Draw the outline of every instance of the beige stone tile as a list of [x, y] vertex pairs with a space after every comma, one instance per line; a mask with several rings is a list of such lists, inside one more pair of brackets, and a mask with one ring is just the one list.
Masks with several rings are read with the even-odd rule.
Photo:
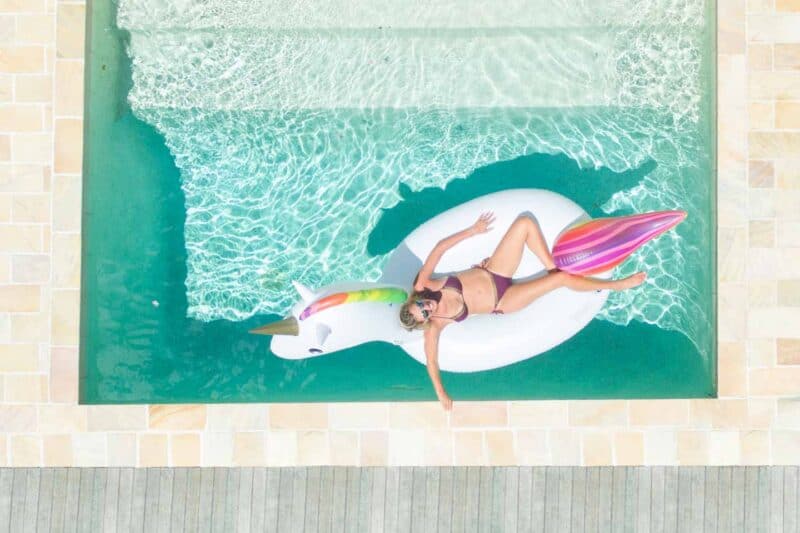
[[29, 102], [42, 103], [51, 101], [53, 94], [52, 76], [47, 73], [42, 75], [27, 75], [14, 77], [14, 97], [17, 102]]
[[297, 464], [297, 433], [293, 431], [277, 430], [279, 431], [272, 431], [268, 434], [267, 443], [267, 466], [291, 466]]
[[43, 437], [43, 466], [50, 467], [72, 467], [74, 454], [72, 444], [72, 439], [71, 435], [65, 434], [60, 435], [47, 435]]
[[50, 401], [58, 403], [77, 403], [78, 399], [78, 376], [79, 360], [77, 348], [55, 347], [51, 350], [50, 373]]
[[771, 464], [770, 443], [770, 431], [763, 431], [754, 430], [752, 431], [744, 431], [740, 432], [740, 463], [743, 465], [762, 465]]
[[0, 404], [0, 426], [3, 432], [35, 432], [39, 426], [37, 424], [37, 415], [35, 407], [27, 405], [4, 405]]
[[233, 439], [234, 446], [233, 451], [233, 465], [238, 466], [262, 466], [266, 463], [265, 442], [265, 432], [252, 431], [254, 432], [235, 432]]
[[800, 399], [792, 398], [778, 398], [776, 404], [777, 410], [773, 427], [783, 429], [800, 430]]
[[328, 431], [322, 430], [305, 430], [297, 432], [297, 460], [299, 465], [327, 465], [331, 463], [330, 442]]
[[260, 404], [211, 404], [206, 406], [207, 418], [206, 428], [211, 431], [232, 430], [265, 430], [268, 426], [268, 406]]
[[544, 428], [553, 427], [566, 427], [568, 424], [568, 402], [564, 401], [515, 401], [509, 403], [509, 425], [513, 427], [540, 427]]
[[7, 436], [4, 434], [0, 434], [0, 467], [8, 466], [8, 455], [9, 449], [8, 451]]
[[[760, 249], [758, 254], [749, 254], [748, 259], [748, 279], [757, 280], [800, 279], [800, 248], [776, 248], [774, 249]], [[793, 261], [799, 261], [794, 264]]]
[[[18, 164], [27, 163], [45, 163], [51, 159], [51, 153], [53, 146], [53, 139], [50, 133], [20, 133], [13, 136], [11, 148], [11, 156], [13, 161]], [[40, 186], [37, 190], [42, 190]]]
[[[0, 223], [7, 223], [11, 221], [11, 215], [12, 195], [8, 194], [0, 194]], [[9, 136], [0, 136], [0, 143], [2, 143], [3, 139], [7, 140]], [[2, 149], [0, 147], [0, 152]]]
[[170, 461], [170, 466], [175, 467], [189, 467], [201, 465], [201, 441], [199, 433], [174, 433], [169, 435]]
[[[775, 161], [776, 184], [779, 189], [800, 189], [800, 159], [794, 158], [789, 159], [781, 159]], [[787, 195], [786, 191], [781, 191], [779, 198], [785, 197], [796, 200], [798, 196]], [[798, 213], [797, 202], [792, 202], [793, 206], [793, 212]], [[791, 217], [785, 217], [788, 219]]]
[[141, 405], [92, 405], [86, 407], [87, 411], [88, 431], [108, 431], [112, 430], [129, 431], [145, 430], [147, 427], [147, 406]]
[[777, 304], [783, 306], [800, 306], [800, 279], [795, 280], [779, 280], [777, 283]]
[[44, 0], [0, 0], [0, 13], [35, 12], [45, 12], [45, 5]]
[[107, 453], [108, 446], [107, 441], [107, 434], [103, 432], [97, 432], [93, 433], [77, 433], [72, 436], [73, 454], [73, 465], [80, 467], [106, 467], [108, 462]]
[[745, 397], [747, 393], [747, 362], [745, 350], [745, 343], [739, 342], [732, 343], [726, 342], [720, 342], [718, 349], [718, 393], [721, 398], [730, 397]]
[[19, 224], [0, 227], [0, 243], [2, 243], [3, 251], [11, 252], [30, 253], [38, 252], [42, 250], [41, 226], [37, 225]]
[[415, 402], [413, 403], [393, 403], [389, 404], [389, 427], [401, 429], [412, 429], [421, 428], [434, 429], [447, 427], [447, 415], [438, 402]]
[[496, 466], [505, 465], [516, 465], [516, 456], [514, 444], [514, 435], [512, 431], [508, 430], [490, 430], [485, 432], [487, 460], [488, 464]]
[[772, 337], [793, 338], [800, 336], [800, 307], [794, 307], [785, 306], [781, 307], [774, 307], [751, 309], [748, 313], [748, 336], [751, 338], [768, 338]]
[[79, 290], [56, 290], [52, 291], [51, 339], [53, 344], [63, 346], [77, 346], [78, 342], [80, 307], [80, 297]]
[[[780, 71], [776, 72], [762, 71], [749, 73], [749, 82], [748, 86], [750, 98], [754, 100], [800, 100], [800, 73], [792, 71]], [[774, 152], [774, 145], [777, 141], [765, 132], [754, 132], [750, 134], [751, 144], [750, 158], [763, 159], [771, 157]], [[757, 141], [758, 151], [752, 151], [752, 141]], [[792, 156], [790, 151], [780, 156], [787, 157]], [[765, 146], [773, 149], [765, 151]]]
[[10, 465], [14, 467], [38, 467], [42, 466], [42, 440], [40, 436], [36, 435], [12, 435], [10, 438]]
[[271, 405], [269, 411], [270, 427], [274, 429], [328, 429], [328, 404], [320, 404], [308, 403], [306, 404], [275, 404]]
[[[453, 433], [449, 430], [429, 430], [424, 432], [424, 464], [430, 466], [449, 466], [453, 465], [454, 459], [454, 438]], [[501, 450], [496, 450], [499, 454]]]
[[773, 129], [775, 126], [775, 107], [773, 102], [769, 101], [756, 101], [748, 103], [749, 120], [750, 130], [756, 130]]
[[788, 157], [800, 153], [800, 132], [791, 132], [777, 131], [773, 132], [765, 131], [757, 131], [749, 133], [750, 153], [751, 157], [758, 158], [775, 158]]
[[777, 202], [776, 191], [772, 189], [756, 189], [750, 188], [746, 193], [746, 199], [748, 202], [747, 214], [749, 218], [774, 218], [777, 212], [776, 207]]
[[159, 467], [168, 466], [168, 436], [165, 434], [143, 433], [138, 435], [138, 466], [143, 467]]
[[329, 425], [331, 429], [370, 429], [387, 428], [389, 423], [389, 405], [385, 403], [337, 403], [329, 405]]
[[454, 434], [454, 463], [458, 466], [474, 466], [487, 464], [485, 457], [483, 434], [481, 431], [456, 431]]
[[549, 441], [552, 464], [562, 466], [576, 466], [581, 464], [582, 458], [580, 447], [581, 445], [579, 433], [574, 430], [551, 430], [549, 434]]
[[775, 7], [777, 11], [782, 12], [780, 11], [796, 12], [800, 11], [800, 2], [797, 0], [775, 0], [776, 4]]
[[800, 129], [800, 102], [778, 101], [775, 105], [775, 124], [778, 129]]
[[38, 347], [34, 344], [0, 344], [0, 372], [34, 372], [38, 370]]
[[767, 429], [772, 428], [776, 414], [776, 398], [748, 398], [748, 423], [747, 427], [751, 429]]
[[569, 419], [570, 425], [577, 426], [622, 426], [627, 425], [628, 419], [628, 406], [626, 401], [614, 400], [590, 400], [586, 401], [573, 401], [569, 402]]
[[771, 432], [771, 444], [772, 464], [777, 465], [796, 465], [798, 461], [798, 450], [800, 450], [800, 431], [776, 431]]
[[785, 396], [800, 395], [800, 367], [796, 366], [782, 366], [782, 367], [755, 369], [749, 371], [749, 390], [750, 396], [756, 397], [761, 396]]
[[47, 283], [50, 279], [50, 257], [45, 254], [27, 254], [25, 255], [16, 255], [12, 256], [12, 281], [15, 283], [25, 283], [36, 284]]
[[775, 224], [773, 220], [751, 220], [749, 223], [749, 248], [771, 248], [775, 246]]
[[745, 53], [745, 0], [731, 0], [724, 2], [719, 2], [717, 5], [718, 22], [717, 29], [717, 54], [741, 54]]
[[88, 412], [86, 406], [51, 404], [49, 405], [40, 405], [38, 409], [39, 433], [80, 433], [88, 431]]
[[3, 389], [4, 391], [4, 401], [7, 403], [37, 403], [46, 402], [48, 398], [48, 393], [46, 385], [47, 376], [43, 374], [9, 374], [5, 376]]
[[[11, 74], [0, 73], [0, 103], [8, 103], [13, 101], [14, 85], [13, 85], [15, 76]], [[4, 46], [1, 42], [0, 46]]]
[[742, 228], [719, 228], [718, 239], [718, 254], [719, 280], [726, 282], [739, 282], [744, 281], [745, 275], [745, 260], [747, 240], [747, 236], [746, 231]]
[[[5, 162], [9, 162], [12, 158], [11, 139], [11, 135], [0, 135], [0, 161]], [[9, 216], [6, 220], [10, 220]]]
[[64, 176], [56, 175], [53, 179], [53, 190], [52, 194], [53, 200], [52, 210], [53, 210], [52, 222], [54, 231], [79, 231], [81, 227], [81, 178], [74, 176]]
[[644, 436], [642, 432], [627, 431], [614, 433], [613, 439], [614, 447], [614, 465], [640, 465], [644, 464]]
[[134, 433], [107, 433], [108, 466], [126, 466], [133, 467], [137, 465], [137, 435]]
[[800, 43], [776, 43], [774, 46], [774, 68], [776, 71], [783, 70], [800, 70]]
[[777, 246], [784, 248], [793, 247], [800, 247], [800, 221], [788, 221], [778, 220], [776, 230]]
[[739, 431], [711, 431], [708, 435], [709, 462], [705, 464], [714, 465], [737, 465], [741, 463], [741, 459], [740, 438]]
[[458, 402], [454, 404], [451, 417], [451, 425], [454, 427], [475, 427], [498, 426], [508, 426], [508, 406], [507, 402]]
[[0, 46], [12, 46], [17, 43], [16, 36], [16, 16], [7, 14], [0, 14]]
[[[202, 466], [213, 466], [228, 467], [232, 465], [234, 449], [233, 436], [233, 432], [203, 432], [201, 435], [201, 462]], [[296, 460], [296, 454], [292, 457]], [[268, 464], [270, 464], [268, 455]]]
[[774, 187], [775, 181], [775, 170], [773, 161], [753, 160], [748, 162], [748, 178], [750, 187], [765, 188]]
[[630, 402], [629, 407], [629, 421], [631, 426], [678, 426], [687, 424], [689, 407], [687, 400], [635, 400]]
[[613, 465], [612, 441], [610, 433], [604, 431], [602, 432], [587, 432], [582, 434], [582, 440], [583, 466], [590, 466]]
[[645, 463], [648, 465], [678, 465], [677, 438], [675, 431], [658, 431], [647, 431], [644, 435], [644, 447]]
[[677, 444], [678, 464], [683, 466], [690, 465], [704, 465], [709, 463], [709, 454], [708, 431], [679, 431], [677, 434]]
[[148, 426], [150, 429], [173, 430], [201, 430], [205, 428], [206, 424], [206, 405], [172, 404], [170, 405], [149, 405], [149, 413]]
[[13, 196], [12, 209], [12, 221], [23, 223], [45, 223], [49, 222], [50, 214], [50, 197], [46, 194], [17, 194]]
[[750, 43], [747, 48], [747, 67], [749, 71], [764, 70], [772, 70], [773, 60], [772, 44]]
[[748, 411], [747, 400], [743, 399], [694, 399], [689, 401], [690, 423], [694, 428], [705, 428], [722, 429], [743, 427], [747, 424], [748, 418]]
[[52, 238], [53, 248], [52, 254], [53, 260], [53, 287], [58, 288], [80, 288], [81, 246], [81, 236], [78, 234], [55, 233]]
[[43, 73], [45, 70], [45, 48], [42, 46], [4, 46], [0, 48], [0, 73]]
[[56, 86], [57, 90], [55, 96], [55, 112], [57, 116], [70, 116], [81, 117], [83, 114], [83, 79], [84, 67], [82, 62], [76, 61], [56, 61]]
[[45, 312], [37, 313], [23, 313], [11, 315], [11, 339], [15, 342], [29, 342], [34, 343], [48, 340], [49, 334], [49, 314]]
[[777, 363], [780, 365], [800, 365], [800, 339], [777, 339]]
[[[11, 281], [11, 260], [9, 255], [0, 253], [0, 284], [5, 284]], [[0, 335], [0, 342], [4, 342], [2, 335]], [[4, 316], [8, 317], [7, 312]]]
[[82, 4], [69, 4], [59, 3], [57, 9], [57, 26], [56, 49], [58, 58], [83, 58], [84, 54], [84, 34], [85, 6]]
[[359, 452], [358, 447], [359, 443], [358, 432], [354, 431], [330, 431], [330, 444], [331, 464], [338, 465], [357, 466], [359, 463]]
[[[8, 193], [19, 192], [42, 192], [44, 189], [44, 166], [36, 164], [26, 164], [18, 163], [13, 165], [7, 164], [0, 164], [0, 192]], [[14, 139], [22, 137], [27, 137], [27, 135], [17, 134]], [[0, 143], [0, 151], [2, 148], [2, 143]]]
[[517, 455], [518, 463], [522, 465], [547, 465], [551, 463], [551, 456], [549, 446], [548, 430], [517, 430]]
[[17, 44], [49, 44], [55, 39], [54, 24], [54, 17], [49, 14], [21, 14], [16, 16], [16, 38], [15, 40]]
[[425, 434], [423, 430], [391, 430], [389, 433], [389, 465], [395, 466], [424, 465], [425, 453], [424, 438]]
[[360, 435], [360, 466], [383, 466], [388, 464], [388, 431], [363, 431]]
[[43, 116], [41, 106], [29, 104], [16, 104], [0, 106], [0, 130], [4, 131], [25, 132], [37, 132], [43, 130]]
[[56, 173], [80, 173], [82, 168], [83, 144], [83, 119], [63, 118], [55, 120], [55, 152], [54, 169]]
[[748, 27], [748, 38], [750, 42], [796, 42], [800, 39], [797, 35], [797, 28], [800, 23], [800, 15], [790, 14], [759, 14], [749, 16], [747, 21]]

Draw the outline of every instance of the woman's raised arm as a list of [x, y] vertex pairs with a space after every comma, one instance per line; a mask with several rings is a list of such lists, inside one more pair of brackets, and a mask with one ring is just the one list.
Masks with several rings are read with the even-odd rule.
[[426, 356], [426, 364], [428, 372], [438, 398], [444, 409], [449, 411], [452, 407], [452, 401], [446, 392], [441, 381], [438, 364], [438, 342], [441, 329], [432, 325], [424, 334], [424, 345]]

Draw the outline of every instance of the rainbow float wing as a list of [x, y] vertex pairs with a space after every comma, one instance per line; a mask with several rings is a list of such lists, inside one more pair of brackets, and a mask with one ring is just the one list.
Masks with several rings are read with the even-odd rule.
[[643, 244], [674, 227], [686, 218], [686, 211], [661, 211], [627, 216], [592, 220], [569, 229], [557, 238], [552, 253], [555, 262], [558, 268], [569, 273], [581, 275], [591, 275], [610, 270], [622, 262]]
[[404, 290], [395, 288], [377, 288], [373, 289], [368, 289], [335, 293], [324, 297], [314, 302], [303, 310], [299, 316], [299, 320], [302, 321], [314, 314], [326, 309], [339, 305], [360, 302], [400, 303], [405, 301], [408, 296]]

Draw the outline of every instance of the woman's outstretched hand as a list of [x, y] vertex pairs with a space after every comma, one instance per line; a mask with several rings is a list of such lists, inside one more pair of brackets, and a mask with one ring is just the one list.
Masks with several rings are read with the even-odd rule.
[[481, 214], [479, 218], [470, 228], [475, 235], [485, 233], [491, 230], [491, 224], [495, 221], [495, 217], [493, 212], [486, 212]]
[[441, 391], [441, 392], [437, 394], [439, 400], [441, 404], [446, 411], [450, 411], [452, 408], [453, 402], [452, 400], [445, 391]]

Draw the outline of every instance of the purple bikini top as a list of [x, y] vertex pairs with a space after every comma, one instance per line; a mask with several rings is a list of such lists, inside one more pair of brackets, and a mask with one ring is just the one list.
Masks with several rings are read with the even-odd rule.
[[[446, 317], [458, 322], [465, 320], [470, 315], [466, 304], [463, 298], [463, 285], [457, 276], [448, 276], [445, 281], [442, 289], [450, 289], [458, 292], [462, 297], [462, 310], [454, 316]], [[425, 299], [430, 299], [439, 303], [442, 295], [441, 291], [435, 291], [425, 288], [420, 294], [421, 297]]]

